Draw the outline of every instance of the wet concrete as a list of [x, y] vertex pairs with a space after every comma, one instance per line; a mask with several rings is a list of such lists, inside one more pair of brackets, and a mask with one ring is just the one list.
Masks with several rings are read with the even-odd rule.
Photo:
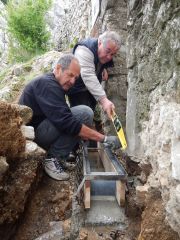
[[91, 208], [85, 211], [85, 225], [119, 225], [119, 226], [121, 230], [126, 228], [127, 226], [127, 219], [125, 215], [125, 211], [124, 208], [120, 207], [119, 206], [115, 198], [115, 196], [95, 196], [91, 197]]

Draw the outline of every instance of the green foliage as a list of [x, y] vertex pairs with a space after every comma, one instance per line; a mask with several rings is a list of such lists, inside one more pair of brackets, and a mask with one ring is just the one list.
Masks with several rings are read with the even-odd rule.
[[7, 4], [8, 0], [1, 0], [1, 2], [4, 2], [2, 3]]
[[9, 42], [9, 47], [8, 58], [11, 63], [21, 62], [25, 62], [37, 55], [40, 55], [44, 53], [44, 51], [39, 49], [35, 49], [34, 51], [29, 51], [22, 47], [16, 42], [15, 42], [11, 39]]
[[78, 42], [78, 38], [76, 36], [71, 43], [70, 42], [69, 48], [74, 48], [74, 47]]
[[48, 42], [50, 35], [46, 28], [46, 24], [44, 18], [46, 12], [51, 5], [51, 0], [19, 0], [18, 5], [16, 0], [9, 0], [7, 5], [8, 15], [8, 29], [11, 36], [10, 53], [9, 55], [11, 60], [22, 61], [23, 59], [26, 60], [30, 57], [40, 52], [45, 52], [48, 47]]

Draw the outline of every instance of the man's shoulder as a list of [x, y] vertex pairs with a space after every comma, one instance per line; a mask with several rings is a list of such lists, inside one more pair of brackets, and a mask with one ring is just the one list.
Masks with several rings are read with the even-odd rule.
[[35, 80], [39, 81], [48, 80], [46, 81], [50, 80], [54, 80], [55, 78], [53, 73], [51, 72], [47, 73], [46, 73], [35, 78]]
[[79, 45], [76, 50], [75, 52], [75, 56], [77, 56], [78, 58], [79, 55], [83, 57], [84, 58], [94, 58], [94, 54], [93, 53], [90, 49], [85, 46]]
[[93, 53], [97, 51], [98, 43], [98, 39], [94, 38], [86, 38], [88, 39], [84, 39], [80, 41], [74, 46], [73, 53], [75, 52], [77, 47], [80, 46], [84, 46], [92, 51]]
[[41, 75], [34, 78], [29, 84], [32, 85], [41, 84], [42, 83], [44, 85], [49, 83], [47, 82], [50, 82], [55, 79], [54, 74], [52, 73], [48, 73]]

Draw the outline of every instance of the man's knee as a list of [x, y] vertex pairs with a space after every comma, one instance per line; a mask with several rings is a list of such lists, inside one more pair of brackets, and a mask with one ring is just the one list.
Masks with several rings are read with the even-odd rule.
[[78, 105], [80, 106], [72, 107], [71, 110], [74, 116], [76, 116], [76, 118], [80, 120], [80, 122], [85, 124], [88, 125], [92, 125], [93, 121], [94, 114], [92, 109], [89, 107], [85, 105]]
[[39, 125], [35, 131], [35, 139], [34, 141], [41, 147], [47, 150], [53, 142], [57, 141], [56, 140], [59, 136], [59, 132], [55, 126], [47, 119], [44, 119]]
[[83, 114], [85, 114], [88, 118], [93, 120], [94, 116], [94, 112], [93, 111], [90, 107], [83, 105], [82, 106], [82, 110]]

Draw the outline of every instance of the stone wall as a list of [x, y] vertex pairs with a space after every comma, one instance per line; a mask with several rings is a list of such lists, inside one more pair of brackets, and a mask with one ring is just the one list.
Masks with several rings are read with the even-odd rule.
[[179, 165], [180, 157], [180, 130], [179, 126], [180, 120], [180, 69], [179, 65], [180, 61], [180, 1], [147, 0], [142, 3], [141, 1], [131, 0], [128, 4], [128, 27], [127, 50], [128, 83], [126, 127], [129, 147], [128, 150], [129, 155], [135, 156], [143, 162], [150, 163], [152, 167], [152, 172], [148, 179], [147, 184], [154, 188], [159, 188], [166, 211], [166, 219], [174, 230], [180, 234], [179, 226], [180, 226], [179, 206], [180, 198], [180, 169]]

